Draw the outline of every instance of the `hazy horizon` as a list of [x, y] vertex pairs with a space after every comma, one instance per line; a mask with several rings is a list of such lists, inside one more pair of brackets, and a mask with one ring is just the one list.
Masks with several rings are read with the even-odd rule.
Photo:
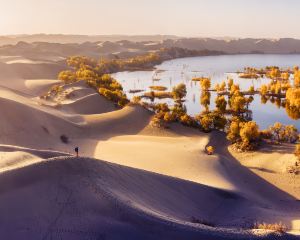
[[0, 36], [15, 35], [47, 34], [84, 35], [173, 35], [181, 37], [205, 37], [222, 38], [226, 37], [235, 38], [300, 38], [300, 34], [296, 30], [300, 17], [297, 11], [300, 6], [300, 1], [294, 0], [255, 0], [251, 1], [241, 0], [188, 0], [184, 1], [176, 0], [153, 1], [139, 0], [131, 0], [130, 3], [120, 0], [105, 1], [101, 0], [77, 0], [71, 1], [45, 0], [41, 1], [33, 0], [22, 1], [18, 0], [12, 0], [2, 2], [0, 12]]
[[108, 37], [110, 36], [115, 37], [119, 36], [122, 37], [122, 36], [127, 37], [137, 37], [158, 36], [166, 36], [182, 38], [200, 38], [223, 39], [221, 40], [228, 39], [271, 39], [269, 40], [278, 39], [293, 39], [300, 40], [300, 37], [253, 37], [249, 36], [249, 37], [228, 36], [194, 36], [190, 35], [188, 36], [184, 35], [164, 34], [117, 34], [119, 33], [111, 34], [80, 34], [72, 33], [74, 34], [64, 33], [46, 33], [40, 32], [42, 33], [28, 33], [10, 34], [0, 35], [0, 37], [11, 37], [34, 36], [42, 35], [47, 36], [78, 36], [95, 37], [99, 36]]

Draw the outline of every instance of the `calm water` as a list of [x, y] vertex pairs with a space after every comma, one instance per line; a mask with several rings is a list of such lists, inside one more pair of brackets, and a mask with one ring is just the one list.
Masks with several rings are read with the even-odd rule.
[[[185, 83], [187, 87], [187, 94], [185, 104], [187, 108], [187, 112], [192, 115], [198, 114], [205, 109], [200, 103], [201, 90], [199, 82], [194, 82], [190, 80], [194, 77], [209, 76], [212, 81], [212, 86], [225, 80], [229, 77], [233, 78], [235, 83], [239, 83], [241, 90], [248, 90], [253, 84], [257, 89], [262, 84], [271, 82], [267, 78], [253, 79], [242, 79], [234, 72], [241, 70], [245, 67], [250, 67], [263, 68], [266, 66], [277, 66], [285, 68], [288, 67], [300, 66], [300, 55], [251, 55], [234, 55], [214, 56], [186, 58], [167, 61], [156, 67], [159, 70], [163, 70], [156, 75], [162, 80], [158, 81], [153, 81], [154, 71], [121, 72], [113, 75], [123, 86], [126, 93], [129, 98], [140, 95], [143, 93], [130, 94], [129, 90], [142, 89], [140, 90], [150, 91], [149, 86], [156, 85], [166, 86], [170, 91], [172, 87], [180, 83]], [[253, 119], [260, 125], [261, 129], [265, 128], [277, 121], [287, 124], [294, 124], [300, 131], [300, 120], [294, 120], [289, 117], [284, 108], [279, 108], [274, 104], [269, 101], [265, 104], [261, 104], [261, 96], [255, 95], [254, 100], [249, 107], [253, 113]], [[216, 94], [212, 91], [210, 109], [214, 109], [214, 102]], [[173, 101], [170, 99], [164, 99], [162, 100], [154, 100], [157, 102], [165, 102], [172, 105]]]

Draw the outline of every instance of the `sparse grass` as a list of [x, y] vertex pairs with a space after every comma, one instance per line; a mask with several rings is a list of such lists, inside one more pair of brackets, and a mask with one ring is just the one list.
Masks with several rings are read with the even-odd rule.
[[162, 91], [166, 91], [167, 89], [167, 87], [163, 86], [151, 86], [149, 87], [151, 90]]
[[195, 217], [192, 216], [191, 218], [191, 222], [194, 223], [201, 224], [212, 227], [215, 227], [215, 224], [211, 222], [201, 219], [199, 219]]
[[254, 225], [254, 229], [257, 229], [270, 230], [278, 232], [283, 233], [287, 231], [287, 227], [282, 223], [281, 222], [277, 223], [268, 223], [262, 222], [264, 223], [255, 223]]

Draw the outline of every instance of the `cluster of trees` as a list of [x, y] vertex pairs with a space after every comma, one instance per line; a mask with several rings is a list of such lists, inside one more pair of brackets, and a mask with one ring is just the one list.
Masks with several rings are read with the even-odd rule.
[[221, 84], [217, 83], [214, 88], [214, 89], [217, 93], [221, 93], [226, 91], [226, 84], [224, 80]]
[[232, 144], [236, 144], [237, 148], [243, 150], [252, 150], [256, 148], [258, 144], [260, 139], [260, 135], [259, 128], [255, 121], [244, 121], [244, 120], [237, 117], [233, 117], [230, 122], [227, 133], [227, 138]]
[[[123, 59], [117, 57], [113, 59], [102, 59], [99, 61], [85, 57], [81, 56], [76, 56], [68, 58], [67, 62], [69, 66], [71, 66], [76, 69], [79, 69], [83, 67], [89, 66], [99, 75], [116, 73], [117, 72], [124, 71], [140, 70], [152, 69], [156, 65], [160, 64], [164, 61], [169, 60], [176, 58], [187, 57], [200, 56], [210, 54], [217, 54], [217, 52], [203, 51], [192, 50], [174, 47], [168, 48], [162, 48], [154, 52], [150, 52], [143, 55], [137, 56], [131, 58]], [[66, 71], [61, 74], [61, 78], [66, 80], [75, 81], [74, 76], [71, 71]]]
[[152, 123], [156, 126], [161, 127], [165, 127], [165, 124], [168, 123], [175, 122], [179, 122], [186, 126], [197, 127], [197, 123], [196, 123], [195, 119], [187, 114], [185, 106], [180, 103], [176, 103], [173, 107], [170, 108], [166, 103], [160, 103], [158, 104], [154, 104], [154, 105], [150, 107], [154, 110], [155, 114], [152, 120]]
[[101, 68], [101, 64], [99, 65], [95, 60], [84, 57], [71, 57], [67, 60], [68, 66], [72, 69], [70, 70], [60, 72], [58, 78], [66, 83], [70, 83], [82, 80], [86, 81], [87, 84], [94, 88], [98, 90], [99, 93], [109, 100], [112, 101], [120, 106], [125, 106], [129, 102], [126, 96], [120, 83], [119, 83], [113, 78], [108, 74], [104, 73], [98, 70]]
[[260, 90], [260, 94], [263, 96], [271, 95], [272, 96], [283, 96], [286, 94], [287, 90], [291, 88], [292, 87], [290, 83], [288, 82], [283, 82], [276, 80], [268, 84], [265, 84], [261, 85]]
[[273, 124], [275, 125], [270, 126], [268, 129], [264, 130], [261, 132], [262, 136], [262, 138], [272, 140], [272, 142], [281, 143], [285, 142], [290, 143], [295, 143], [297, 142], [299, 138], [299, 134], [297, 129], [295, 126], [291, 125], [284, 125], [278, 122], [277, 122]]
[[[153, 90], [151, 91], [143, 94], [142, 97], [149, 98], [150, 98], [153, 102], [155, 98], [163, 99], [164, 98], [173, 98], [175, 102], [182, 102], [187, 93], [186, 86], [185, 84], [181, 83], [176, 86], [174, 86], [171, 92], [165, 92], [166, 88], [161, 86], [149, 87]], [[154, 90], [157, 90], [159, 91], [152, 91]]]
[[[293, 74], [294, 72], [294, 85], [289, 81], [290, 75], [290, 70], [286, 70], [284, 73], [277, 68], [273, 67], [270, 72], [270, 76], [273, 79], [271, 83], [261, 85], [260, 90], [261, 98], [261, 102], [266, 103], [269, 99], [273, 103], [280, 107], [284, 107], [288, 115], [293, 119], [300, 119], [300, 72], [298, 67], [294, 67]], [[280, 73], [280, 78], [279, 75], [278, 70]]]
[[217, 111], [212, 111], [210, 112], [204, 112], [201, 114], [195, 117], [195, 119], [200, 127], [204, 132], [209, 132], [215, 129], [224, 131], [227, 123], [227, 119], [224, 116], [224, 115]]
[[[67, 58], [67, 63], [70, 69], [59, 73], [58, 78], [66, 83], [72, 83], [81, 80], [85, 80], [89, 84], [99, 90], [100, 94], [122, 106], [128, 102], [120, 84], [116, 80], [111, 78], [108, 74], [127, 70], [148, 69], [152, 68], [156, 65], [162, 63], [163, 61], [181, 57], [189, 57], [209, 54], [208, 52], [191, 50], [178, 48], [163, 48], [155, 52], [151, 52], [144, 55], [126, 59], [102, 59], [99, 61], [82, 56], [75, 56]], [[180, 99], [180, 94], [177, 96], [179, 90], [174, 92], [176, 98]]]
[[300, 108], [300, 88], [291, 88], [287, 90], [286, 95], [286, 99], [288, 104], [292, 107], [296, 108]]
[[268, 129], [260, 131], [258, 126], [255, 121], [245, 121], [237, 117], [233, 117], [230, 122], [227, 133], [227, 139], [231, 141], [231, 143], [235, 144], [239, 149], [246, 150], [250, 150], [254, 149], [259, 143], [262, 139], [268, 139], [276, 143], [281, 143], [285, 142], [290, 143], [296, 143], [299, 139], [299, 135], [298, 131], [296, 127], [292, 125], [284, 125], [278, 122], [268, 128]]
[[[299, 138], [298, 131], [294, 126], [290, 125], [285, 126], [279, 123], [276, 123], [265, 130], [261, 131], [255, 121], [249, 121], [244, 114], [248, 112], [249, 105], [254, 99], [252, 95], [257, 93], [253, 85], [245, 92], [241, 92], [239, 85], [234, 83], [233, 79], [228, 79], [227, 85], [224, 81], [214, 87], [214, 89], [218, 94], [215, 100], [216, 110], [209, 110], [211, 94], [211, 79], [204, 77], [192, 79], [199, 82], [202, 89], [200, 103], [205, 109], [202, 113], [194, 117], [187, 115], [185, 108], [179, 107], [182, 111], [174, 111], [170, 109], [166, 111], [159, 108], [158, 115], [163, 121], [168, 122], [177, 121], [186, 125], [199, 128], [206, 132], [216, 129], [226, 131], [228, 140], [239, 149], [244, 150], [254, 150], [262, 139], [269, 139], [273, 142], [284, 142], [295, 143]], [[289, 106], [289, 110], [295, 112], [300, 110], [300, 88], [296, 87], [296, 83], [300, 80], [300, 73], [298, 69], [294, 70], [294, 87], [289, 83], [290, 71], [283, 71], [276, 67], [267, 67], [256, 72], [252, 69], [247, 71], [268, 75], [273, 81], [268, 85], [262, 85], [260, 91], [263, 98], [268, 98], [273, 102], [280, 105]], [[186, 94], [186, 88], [182, 86], [178, 88], [176, 86], [172, 92], [174, 99], [182, 99]], [[281, 97], [275, 99], [273, 95], [287, 96], [283, 101]], [[231, 120], [227, 118], [226, 114], [232, 114]], [[225, 98], [227, 94], [228, 100]]]
[[274, 80], [280, 80], [285, 81], [289, 80], [290, 76], [290, 72], [291, 74], [292, 72], [289, 68], [287, 69], [280, 69], [279, 67], [275, 66], [268, 66], [265, 68], [261, 68], [259, 69], [251, 67], [246, 67], [243, 72], [240, 72], [239, 77], [242, 78], [254, 78], [256, 79], [265, 75], [267, 77]]

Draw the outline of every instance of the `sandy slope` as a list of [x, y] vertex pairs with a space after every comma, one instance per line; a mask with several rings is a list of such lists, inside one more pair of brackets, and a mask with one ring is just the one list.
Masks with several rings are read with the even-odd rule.
[[[209, 227], [199, 224], [191, 223], [189, 218], [201, 211], [208, 211], [215, 201], [237, 201], [239, 197], [234, 194], [228, 195], [224, 191], [193, 183], [152, 173], [116, 165], [92, 159], [57, 158], [46, 161], [42, 160], [29, 166], [12, 170], [0, 175], [0, 200], [1, 212], [0, 221], [1, 225], [0, 234], [4, 239], [19, 239], [25, 237], [31, 239], [155, 239], [241, 239], [250, 239], [250, 232], [229, 230]], [[274, 239], [274, 235], [264, 235], [263, 239]], [[207, 206], [201, 206], [201, 202], [205, 202]], [[283, 235], [276, 239], [284, 239]]]
[[[257, 159], [264, 158], [263, 164], [260, 160], [239, 162], [228, 150], [222, 133], [203, 134], [197, 131], [173, 124], [169, 130], [157, 130], [148, 126], [152, 114], [139, 106], [131, 105], [119, 110], [81, 82], [64, 86], [60, 94], [46, 101], [37, 97], [56, 81], [25, 79], [15, 76], [6, 80], [1, 76], [0, 99], [0, 206], [1, 210], [0, 223], [0, 236], [5, 239], [19, 239], [25, 236], [29, 239], [107, 239], [184, 239], [250, 239], [250, 232], [236, 230], [249, 227], [256, 221], [277, 222], [281, 221], [294, 231], [300, 230], [300, 214], [299, 189], [293, 185], [286, 191], [284, 181], [277, 180], [282, 176], [280, 166], [287, 161], [282, 153], [257, 153]], [[79, 146], [81, 155], [96, 158], [94, 159], [74, 159], [65, 157], [72, 153], [75, 146]], [[276, 173], [277, 183], [265, 175], [252, 170], [267, 168]], [[212, 156], [206, 155], [203, 150], [208, 143], [218, 146], [216, 154]], [[219, 228], [209, 228], [201, 224], [190, 223], [192, 217], [211, 223]], [[269, 164], [274, 157], [279, 158], [280, 164]], [[62, 143], [61, 138], [62, 134], [68, 138], [68, 143]], [[96, 159], [100, 159], [122, 165], [111, 164]], [[264, 236], [263, 239], [275, 239], [270, 236]]]
[[293, 196], [297, 199], [300, 199], [300, 178], [296, 175], [288, 173], [289, 166], [294, 166], [296, 161], [296, 157], [292, 154], [294, 150], [294, 146], [290, 144], [284, 144], [277, 146], [268, 146], [262, 147], [258, 152], [240, 153], [234, 152], [230, 147], [229, 149], [231, 154], [235, 156], [240, 162], [242, 164], [248, 168], [256, 174], [266, 179], [274, 185]]

